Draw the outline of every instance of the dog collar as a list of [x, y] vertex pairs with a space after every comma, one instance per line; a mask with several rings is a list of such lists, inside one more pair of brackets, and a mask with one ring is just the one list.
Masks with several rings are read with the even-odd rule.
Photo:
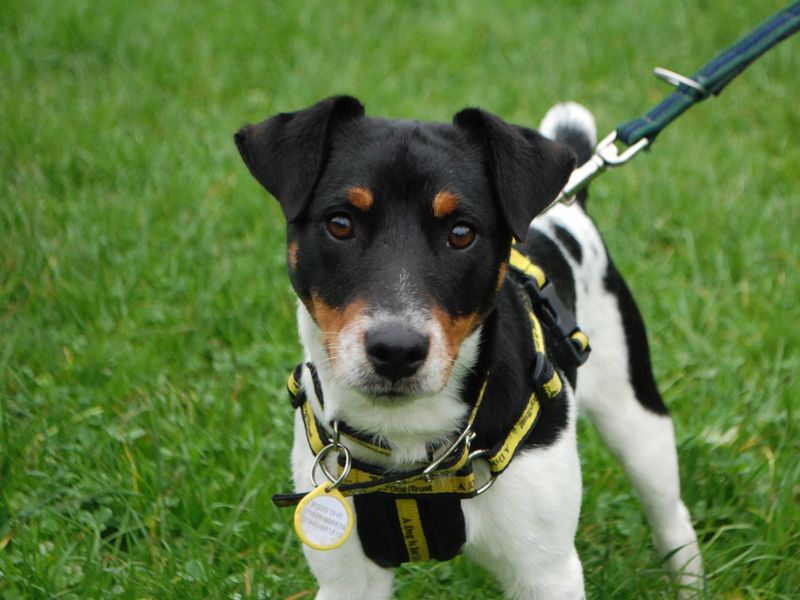
[[[345, 496], [369, 494], [386, 494], [398, 497], [421, 497], [436, 495], [463, 498], [471, 498], [487, 490], [496, 478], [507, 468], [535, 426], [540, 410], [540, 398], [554, 398], [562, 392], [563, 385], [560, 377], [546, 356], [543, 330], [528, 294], [522, 294], [530, 325], [535, 357], [533, 375], [533, 389], [514, 422], [503, 438], [484, 448], [471, 448], [476, 433], [473, 426], [479, 413], [490, 374], [486, 376], [466, 422], [455, 439], [446, 449], [429, 448], [429, 463], [414, 469], [403, 471], [388, 470], [384, 467], [353, 459], [346, 461], [352, 464], [337, 488]], [[320, 405], [324, 407], [324, 394], [313, 363], [305, 363], [297, 366], [290, 375], [287, 386], [292, 406], [300, 410], [309, 447], [315, 457], [332, 445], [331, 435], [314, 412], [308, 394], [313, 393]], [[341, 435], [362, 447], [383, 455], [391, 455], [391, 448], [376, 439], [366, 437], [339, 421], [337, 428]], [[488, 462], [490, 479], [482, 484], [477, 484], [472, 463], [479, 458]], [[272, 501], [278, 506], [292, 506], [301, 500], [305, 494], [275, 494]], [[301, 383], [304, 370], [308, 370], [314, 390], [306, 390]], [[339, 476], [344, 471], [345, 458], [342, 453], [339, 457]], [[529, 262], [528, 269], [542, 270]], [[531, 272], [527, 272], [527, 277], [536, 277]]]

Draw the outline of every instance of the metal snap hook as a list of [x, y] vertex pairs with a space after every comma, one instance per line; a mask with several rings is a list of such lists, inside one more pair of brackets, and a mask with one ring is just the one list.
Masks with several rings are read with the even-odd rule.
[[453, 455], [458, 446], [466, 439], [466, 448], [469, 449], [469, 445], [474, 438], [475, 434], [468, 425], [462, 432], [439, 457], [431, 462], [422, 472], [422, 476], [426, 481], [430, 482], [434, 475], [434, 471], [438, 468], [440, 464]]

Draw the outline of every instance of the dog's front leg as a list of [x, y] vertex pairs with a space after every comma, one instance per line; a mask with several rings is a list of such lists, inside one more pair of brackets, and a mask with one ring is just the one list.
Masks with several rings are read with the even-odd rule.
[[[388, 600], [392, 596], [393, 570], [379, 567], [364, 554], [355, 526], [350, 536], [342, 546], [333, 550], [323, 551], [314, 550], [304, 545], [303, 549], [308, 563], [320, 586], [316, 600]], [[302, 491], [310, 489], [310, 472], [315, 459], [308, 446], [300, 412], [296, 410], [292, 464], [293, 476], [296, 490]], [[333, 473], [336, 469], [335, 462], [331, 462], [328, 466]], [[347, 500], [353, 509], [352, 500]], [[332, 453], [330, 459], [336, 460]]]
[[355, 531], [349, 540], [339, 549], [322, 552], [304, 546], [304, 551], [309, 564], [320, 586], [316, 600], [388, 600], [392, 594], [393, 570], [379, 567], [365, 556], [362, 550]]
[[581, 492], [580, 467], [575, 436], [574, 411], [571, 407], [568, 426], [551, 446], [522, 451], [486, 494], [461, 502], [467, 525], [467, 554], [494, 574], [511, 599], [579, 600], [585, 597], [582, 566], [574, 545], [574, 540], [580, 512]]

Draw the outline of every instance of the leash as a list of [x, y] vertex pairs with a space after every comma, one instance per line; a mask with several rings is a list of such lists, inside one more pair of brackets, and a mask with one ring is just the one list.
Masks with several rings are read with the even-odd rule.
[[[795, 2], [759, 25], [756, 29], [722, 52], [690, 78], [660, 67], [654, 68], [654, 75], [677, 88], [675, 92], [669, 95], [643, 117], [620, 124], [598, 144], [592, 157], [573, 172], [567, 184], [554, 202], [573, 203], [576, 194], [586, 187], [591, 181], [608, 168], [620, 166], [626, 163], [641, 151], [652, 145], [659, 133], [692, 106], [711, 96], [718, 96], [724, 88], [748, 66], [771, 48], [800, 30], [800, 2]], [[617, 141], [627, 146], [621, 153], [616, 145]]]

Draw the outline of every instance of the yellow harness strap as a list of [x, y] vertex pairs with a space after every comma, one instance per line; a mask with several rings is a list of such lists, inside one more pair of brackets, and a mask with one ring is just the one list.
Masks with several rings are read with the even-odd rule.
[[583, 364], [588, 358], [590, 351], [589, 339], [580, 329], [573, 314], [564, 307], [555, 291], [553, 284], [549, 281], [542, 269], [534, 263], [513, 244], [509, 256], [509, 264], [514, 272], [535, 282], [535, 290], [523, 281], [523, 285], [535, 304], [534, 309], [540, 314], [545, 325], [555, 338], [556, 351], [562, 359], [571, 362], [576, 366]]
[[520, 272], [535, 279], [540, 289], [544, 287], [548, 280], [543, 270], [532, 262], [529, 258], [518, 250], [516, 246], [512, 246], [509, 258], [509, 263], [511, 267]]

